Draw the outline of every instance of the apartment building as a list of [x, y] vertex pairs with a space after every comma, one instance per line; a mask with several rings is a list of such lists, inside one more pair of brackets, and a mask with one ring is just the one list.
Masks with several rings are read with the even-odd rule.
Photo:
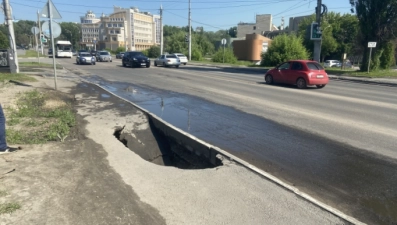
[[260, 14], [256, 15], [256, 22], [254, 23], [242, 23], [242, 22], [237, 25], [237, 38], [245, 38], [247, 34], [262, 34], [266, 31], [271, 31], [273, 28], [272, 19], [272, 15], [270, 14]]
[[100, 25], [101, 27], [100, 19], [96, 18], [96, 15], [91, 11], [87, 11], [86, 15], [81, 17], [80, 16], [81, 29], [81, 33], [80, 45], [84, 48], [94, 48], [95, 43], [99, 38]]
[[140, 12], [138, 8], [134, 7], [128, 8], [123, 8], [114, 6], [114, 12], [108, 16], [103, 15], [98, 19], [92, 11], [87, 12], [85, 16], [81, 18], [82, 39], [81, 44], [91, 49], [96, 44], [96, 49], [109, 49], [114, 50], [119, 47], [123, 47], [127, 50], [136, 50], [141, 51], [150, 48], [151, 46], [160, 44], [160, 28], [161, 24], [159, 15], [153, 15], [148, 12]]

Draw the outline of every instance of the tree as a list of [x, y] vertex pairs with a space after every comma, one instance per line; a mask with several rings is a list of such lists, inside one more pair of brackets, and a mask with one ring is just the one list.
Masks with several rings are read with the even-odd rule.
[[0, 32], [0, 49], [6, 49], [10, 48], [9, 41], [6, 35], [1, 31]]
[[229, 37], [236, 38], [237, 36], [237, 26], [235, 26], [230, 28], [229, 27], [229, 32], [227, 33], [231, 36]]
[[385, 64], [381, 64], [377, 62], [377, 59], [381, 59], [384, 52], [387, 53], [388, 43], [394, 39], [394, 32], [396, 31], [397, 21], [397, 0], [349, 0], [352, 7], [352, 12], [356, 13], [358, 19], [362, 37], [361, 42], [364, 51], [361, 70], [365, 71], [368, 65], [369, 51], [367, 47], [367, 42], [376, 42], [378, 43], [373, 55], [372, 65], [370, 65], [371, 69], [375, 70], [379, 68], [384, 69]]
[[309, 55], [308, 51], [306, 49], [303, 44], [303, 39], [295, 35], [290, 35], [284, 34], [275, 37], [271, 43], [266, 53], [262, 54], [262, 65], [267, 66], [274, 66], [279, 64], [285, 61], [297, 59], [308, 59]]

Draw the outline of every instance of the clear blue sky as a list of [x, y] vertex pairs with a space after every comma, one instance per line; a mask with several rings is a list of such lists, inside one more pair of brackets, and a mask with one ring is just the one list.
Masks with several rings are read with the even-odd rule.
[[[312, 14], [317, 3], [317, 0], [191, 0], [192, 24], [194, 28], [198, 26], [203, 26], [204, 30], [211, 31], [230, 28], [240, 22], [255, 22], [255, 14], [273, 14], [273, 23], [278, 27], [281, 23], [281, 17], [284, 17], [286, 27], [288, 25], [289, 17], [293, 17]], [[113, 12], [113, 5], [127, 8], [132, 6], [136, 6], [142, 11], [147, 11], [153, 14], [159, 14], [160, 5], [163, 5], [164, 13], [164, 25], [186, 26], [188, 23], [188, 0], [141, 0], [137, 1], [127, 0], [52, 0], [58, 10], [63, 18], [58, 22], [79, 22], [80, 16], [84, 16], [87, 10], [92, 10], [99, 17], [102, 13], [109, 14]], [[44, 6], [47, 0], [9, 0], [13, 10], [13, 15], [16, 20], [36, 20], [37, 16], [37, 10], [41, 10]], [[333, 11], [343, 13], [350, 13], [350, 7], [349, 0], [323, 0], [323, 4], [327, 5], [329, 11]], [[4, 21], [4, 17], [0, 17], [0, 22]]]

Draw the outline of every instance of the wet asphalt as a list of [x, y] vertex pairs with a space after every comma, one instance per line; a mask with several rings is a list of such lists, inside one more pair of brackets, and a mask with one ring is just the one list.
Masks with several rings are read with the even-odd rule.
[[[320, 200], [364, 222], [371, 224], [397, 224], [397, 160], [392, 156], [397, 145], [393, 145], [395, 139], [381, 147], [387, 150], [379, 154], [375, 151], [364, 150], [360, 147], [364, 145], [370, 146], [371, 139], [365, 137], [350, 143], [319, 134], [309, 129], [316, 126], [306, 120], [307, 126], [287, 126], [277, 120], [257, 115], [255, 108], [250, 109], [253, 100], [249, 97], [243, 108], [234, 107], [228, 104], [229, 99], [225, 99], [225, 104], [220, 104], [222, 101], [221, 92], [205, 93], [200, 98], [199, 90], [187, 91], [187, 86], [178, 87], [181, 83], [191, 81], [187, 75], [183, 77], [171, 68], [159, 68], [139, 69], [121, 68], [117, 62], [95, 66], [77, 66], [65, 59], [62, 64], [75, 73], [90, 81], [98, 84], [110, 91], [133, 102], [157, 115], [173, 125], [231, 153], [278, 177]], [[360, 111], [378, 110], [383, 118], [377, 125], [395, 132], [397, 99], [392, 97], [397, 95], [396, 88], [338, 81], [330, 83], [324, 90], [326, 94], [332, 96], [331, 101], [340, 101], [338, 95], [345, 89], [351, 90], [343, 92], [343, 97], [356, 99], [371, 92], [371, 98], [364, 102], [371, 102], [370, 106], [358, 103], [354, 110]], [[240, 74], [233, 70], [222, 71], [197, 67], [185, 67], [191, 73], [200, 73], [209, 83], [202, 82], [210, 89], [214, 80], [208, 78], [219, 72], [224, 72], [225, 79], [239, 79], [239, 85], [253, 83], [260, 84], [263, 80], [261, 74]], [[162, 81], [158, 85], [159, 73], [164, 79], [175, 78], [180, 82], [168, 82]], [[294, 92], [294, 87], [279, 86], [277, 91]], [[346, 117], [367, 116], [370, 122], [372, 118], [361, 111], [354, 115], [346, 115]], [[341, 106], [340, 113], [349, 113], [349, 107]], [[302, 99], [308, 105], [314, 99]], [[155, 74], [151, 80], [156, 86], [149, 82], [151, 73]], [[269, 111], [276, 116], [279, 111]], [[332, 109], [323, 107], [317, 111]], [[275, 93], [267, 93], [267, 98]], [[109, 98], [104, 93], [102, 98]], [[385, 135], [384, 139], [393, 138]], [[323, 91], [318, 95], [324, 95]], [[217, 99], [211, 102], [211, 98]]]

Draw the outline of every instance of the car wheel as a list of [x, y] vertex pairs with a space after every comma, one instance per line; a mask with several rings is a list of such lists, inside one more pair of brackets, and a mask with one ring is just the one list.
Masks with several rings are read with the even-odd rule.
[[92, 65], [96, 65], [95, 61], [94, 63], [93, 61]]
[[156, 66], [157, 68], [157, 63], [155, 62], [154, 61], [154, 66]]
[[184, 65], [187, 65], [187, 63], [184, 63]]
[[163, 63], [163, 67], [166, 67], [166, 65], [164, 61]]
[[306, 82], [304, 78], [298, 78], [296, 84], [298, 89], [305, 89], [307, 86]]
[[174, 66], [177, 68], [179, 68], [179, 65]]
[[150, 64], [145, 66], [147, 67], [145, 68], [150, 68]]
[[320, 89], [325, 87], [327, 85], [316, 85], [317, 88]]
[[121, 64], [123, 65], [121, 66], [126, 67], [126, 64], [124, 63]]
[[112, 60], [109, 61], [112, 62]]
[[269, 74], [265, 76], [265, 80], [266, 84], [273, 84], [274, 80], [273, 82], [273, 78], [272, 75]]

